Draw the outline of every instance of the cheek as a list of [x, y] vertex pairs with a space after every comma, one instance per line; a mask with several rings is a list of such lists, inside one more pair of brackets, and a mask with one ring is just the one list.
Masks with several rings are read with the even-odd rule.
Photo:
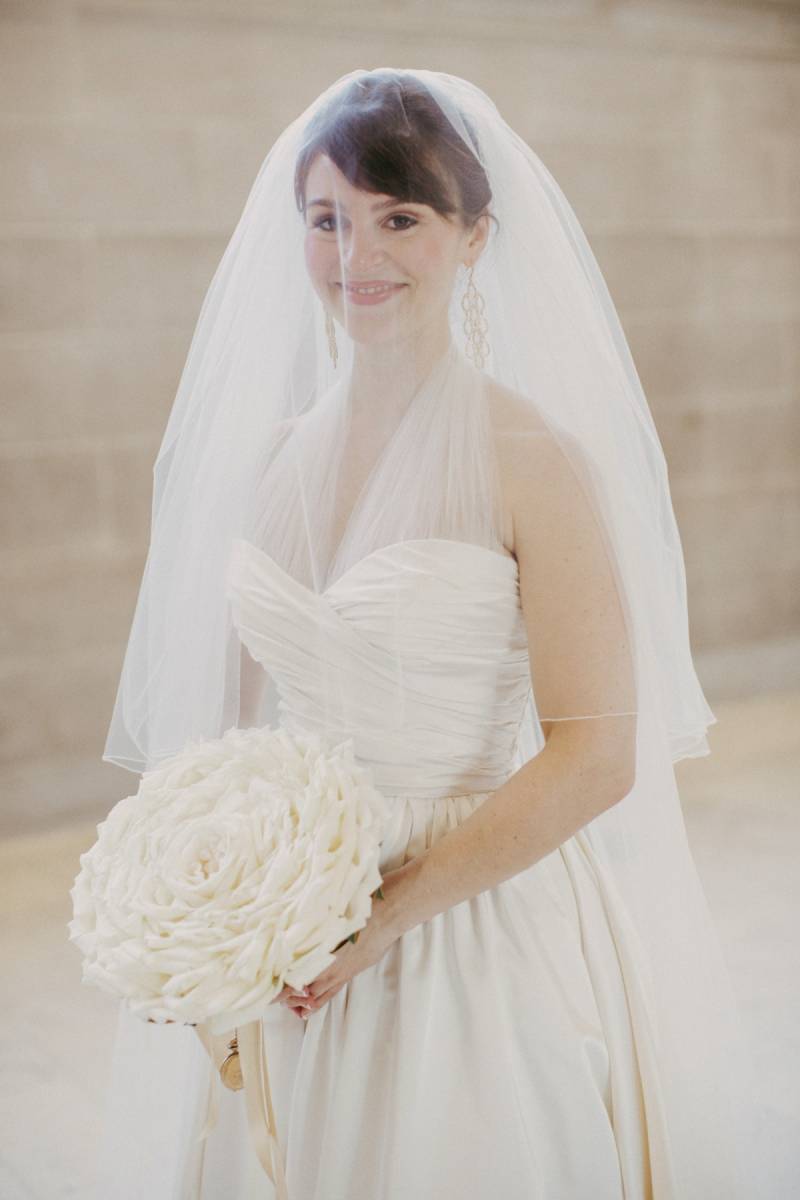
[[402, 259], [404, 267], [420, 286], [427, 288], [434, 288], [438, 287], [446, 273], [445, 269], [448, 261], [448, 256], [441, 238], [433, 234], [426, 236], [422, 236], [406, 243], [403, 248], [404, 252]]
[[314, 283], [321, 286], [326, 285], [332, 276], [332, 269], [337, 259], [337, 248], [335, 242], [328, 243], [312, 236], [307, 236], [304, 244], [305, 260], [308, 273]]

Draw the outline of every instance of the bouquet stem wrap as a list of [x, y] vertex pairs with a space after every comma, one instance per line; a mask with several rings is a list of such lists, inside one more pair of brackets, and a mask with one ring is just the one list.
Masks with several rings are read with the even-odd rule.
[[[280, 1144], [269, 1082], [268, 1064], [261, 1020], [254, 1020], [236, 1030], [248, 1122], [252, 1144], [261, 1165], [274, 1186], [277, 1200], [289, 1200], [283, 1155]], [[213, 1044], [207, 1025], [198, 1024], [197, 1032], [208, 1052], [212, 1065], [206, 1122], [198, 1140], [204, 1141], [216, 1125], [219, 1106], [218, 1100], [220, 1083], [214, 1061]]]

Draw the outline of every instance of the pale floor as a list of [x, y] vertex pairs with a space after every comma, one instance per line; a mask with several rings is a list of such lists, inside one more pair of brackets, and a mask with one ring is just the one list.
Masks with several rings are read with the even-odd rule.
[[[713, 705], [719, 723], [710, 730], [712, 756], [678, 764], [681, 794], [694, 855], [712, 907], [760, 1068], [760, 1097], [765, 1115], [765, 1132], [772, 1147], [769, 1200], [786, 1200], [800, 1193], [800, 1044], [796, 997], [800, 974], [800, 941], [797, 937], [800, 751], [800, 693], [784, 693]], [[5, 1022], [0, 1033], [2, 1067], [0, 1189], [1, 1200], [59, 1200], [86, 1196], [113, 1035], [116, 1003], [107, 995], [80, 983], [80, 955], [67, 940], [71, 888], [80, 854], [95, 838], [93, 823], [0, 842], [3, 985]]]

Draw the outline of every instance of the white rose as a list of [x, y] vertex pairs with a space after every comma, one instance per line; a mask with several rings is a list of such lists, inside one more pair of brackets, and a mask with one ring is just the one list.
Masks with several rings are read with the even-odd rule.
[[69, 937], [83, 953], [83, 980], [124, 998], [134, 1014], [155, 1019], [208, 1024], [212, 1033], [223, 1033], [261, 1015], [284, 986], [302, 987], [333, 962], [333, 948], [365, 925], [371, 911], [372, 893], [382, 882], [377, 863], [388, 809], [368, 770], [355, 762], [351, 738], [331, 749], [316, 735], [270, 728], [230, 729], [219, 739], [190, 743], [179, 753], [141, 777], [137, 794], [118, 802], [98, 828], [97, 842], [80, 857], [81, 869], [70, 892], [74, 904]]

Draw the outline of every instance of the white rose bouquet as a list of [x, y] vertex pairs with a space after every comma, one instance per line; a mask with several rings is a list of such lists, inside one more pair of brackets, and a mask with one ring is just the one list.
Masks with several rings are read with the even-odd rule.
[[350, 738], [331, 748], [319, 735], [274, 728], [233, 728], [218, 739], [194, 742], [141, 777], [137, 793], [119, 801], [97, 827], [98, 839], [80, 858], [81, 869], [70, 892], [74, 908], [68, 936], [83, 954], [82, 980], [117, 995], [142, 1019], [184, 1022], [204, 1027], [204, 1035], [238, 1032], [231, 1046], [239, 1053], [251, 1127], [262, 1164], [285, 1196], [285, 1184], [266, 1078], [266, 1067], [259, 1019], [286, 984], [300, 990], [334, 960], [334, 951], [366, 925], [381, 878], [377, 865], [388, 812], [386, 800], [373, 785], [370, 769], [356, 763]]

